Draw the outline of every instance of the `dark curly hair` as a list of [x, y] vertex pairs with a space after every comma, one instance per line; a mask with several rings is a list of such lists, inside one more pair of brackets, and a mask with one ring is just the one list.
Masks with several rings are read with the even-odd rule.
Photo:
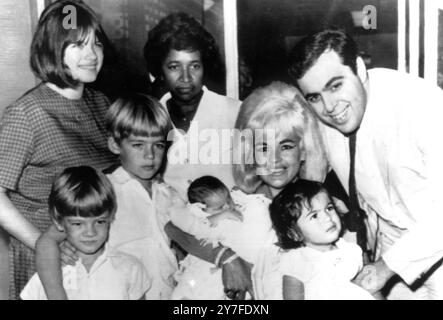
[[[270, 206], [270, 214], [274, 229], [278, 239], [276, 245], [285, 250], [298, 248], [304, 246], [303, 237], [298, 230], [296, 223], [302, 213], [303, 208], [309, 208], [311, 204], [311, 200], [320, 192], [327, 192], [326, 188], [320, 182], [300, 179], [289, 184], [274, 198]], [[294, 237], [294, 230], [298, 235], [298, 237]]]
[[144, 48], [144, 55], [147, 65], [148, 70], [153, 76], [157, 78], [161, 76], [161, 65], [166, 58], [170, 50], [178, 50], [200, 51], [202, 61], [204, 68], [204, 74], [205, 78], [214, 79], [219, 79], [221, 75], [224, 75], [225, 69], [219, 51], [218, 47], [213, 36], [193, 17], [183, 12], [179, 12], [168, 15], [164, 18], [153, 28], [148, 32], [148, 39]]
[[295, 47], [291, 51], [289, 55], [289, 67], [288, 71], [290, 76], [296, 81], [303, 77], [306, 72], [311, 68], [322, 54], [328, 50], [333, 50], [338, 54], [341, 59], [343, 64], [350, 67], [352, 71], [356, 74], [357, 70], [356, 60], [358, 56], [358, 50], [357, 45], [351, 36], [341, 29], [334, 27], [330, 27], [319, 32], [310, 34], [297, 43]]

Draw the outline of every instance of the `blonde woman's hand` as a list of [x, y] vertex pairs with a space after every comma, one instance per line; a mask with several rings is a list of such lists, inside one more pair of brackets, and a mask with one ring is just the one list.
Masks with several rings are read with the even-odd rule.
[[252, 299], [254, 298], [253, 293], [253, 289], [251, 277], [251, 273], [252, 265], [247, 262], [239, 257], [229, 262], [231, 263], [222, 264], [222, 279], [224, 287], [224, 291], [226, 295], [229, 299], [236, 300], [244, 300], [248, 291]]
[[352, 282], [360, 286], [366, 290], [373, 294], [379, 292], [385, 285], [388, 280], [395, 274], [386, 264], [383, 259], [379, 259], [379, 260], [373, 263], [365, 265], [362, 270], [358, 273], [356, 277]]

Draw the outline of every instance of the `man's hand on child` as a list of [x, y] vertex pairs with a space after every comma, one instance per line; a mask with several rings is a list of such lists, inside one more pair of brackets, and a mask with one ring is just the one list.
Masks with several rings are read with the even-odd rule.
[[395, 274], [386, 264], [383, 259], [379, 259], [379, 260], [371, 264], [366, 264], [353, 281], [356, 284], [368, 291], [372, 294], [379, 292], [385, 285], [388, 280]]

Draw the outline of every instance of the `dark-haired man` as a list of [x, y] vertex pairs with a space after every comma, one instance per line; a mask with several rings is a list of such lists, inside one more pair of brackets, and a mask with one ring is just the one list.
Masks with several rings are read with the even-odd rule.
[[303, 38], [295, 47], [290, 56], [290, 73], [303, 93], [312, 110], [322, 122], [320, 129], [326, 146], [329, 162], [344, 186], [348, 185], [350, 163], [349, 136], [356, 133], [355, 176], [360, 205], [367, 213], [370, 243], [376, 250], [376, 262], [366, 266], [356, 281], [371, 291], [378, 291], [396, 274], [401, 278], [393, 287], [387, 298], [443, 299], [443, 272], [438, 263], [443, 257], [443, 233], [440, 229], [443, 221], [443, 197], [441, 193], [443, 177], [443, 148], [439, 140], [443, 135], [443, 91], [421, 79], [393, 70], [379, 68], [367, 71], [353, 39], [340, 30], [328, 29]]

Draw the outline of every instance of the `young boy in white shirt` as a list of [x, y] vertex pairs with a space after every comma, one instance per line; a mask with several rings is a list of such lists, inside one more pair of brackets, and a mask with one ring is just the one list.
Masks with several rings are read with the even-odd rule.
[[[176, 283], [173, 276], [178, 269], [178, 263], [174, 252], [171, 248], [169, 239], [164, 230], [164, 226], [169, 220], [169, 211], [176, 201], [182, 201], [175, 190], [163, 182], [162, 173], [166, 165], [166, 154], [171, 141], [168, 141], [168, 135], [172, 129], [172, 124], [166, 109], [156, 100], [152, 97], [140, 94], [135, 94], [117, 99], [111, 106], [106, 115], [107, 129], [109, 133], [109, 147], [112, 152], [119, 155], [121, 165], [108, 176], [115, 191], [118, 207], [115, 220], [109, 236], [109, 246], [132, 255], [140, 260], [151, 276], [152, 284], [146, 295], [146, 299], [168, 300]], [[55, 276], [59, 271], [58, 265], [60, 260], [58, 245], [54, 240], [59, 241], [48, 230], [38, 242], [46, 246], [46, 250], [40, 250], [37, 244], [37, 267], [45, 287], [51, 294], [50, 299], [64, 299], [60, 281]], [[51, 260], [44, 268], [39, 268], [39, 260]]]
[[[106, 244], [108, 237], [111, 223], [114, 218], [117, 207], [115, 193], [109, 180], [101, 173], [88, 166], [66, 168], [59, 177], [54, 181], [48, 201], [50, 215], [57, 230], [65, 235], [67, 240], [76, 251], [79, 259], [74, 266], [67, 265], [62, 268], [63, 287], [69, 300], [131, 300], [142, 299], [150, 286], [150, 281], [147, 272], [141, 263], [134, 257], [110, 248]], [[38, 275], [36, 273], [29, 281], [21, 293], [21, 299], [42, 300], [47, 299], [43, 286]]]

